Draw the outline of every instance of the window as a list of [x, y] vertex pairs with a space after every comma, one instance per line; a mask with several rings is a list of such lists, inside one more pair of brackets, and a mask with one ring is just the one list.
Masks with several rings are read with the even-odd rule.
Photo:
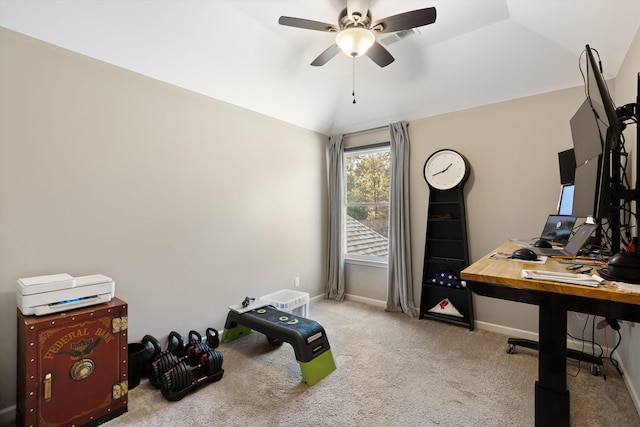
[[388, 144], [345, 150], [344, 157], [345, 177], [346, 249], [345, 258], [353, 260], [387, 262], [388, 252], [388, 231], [390, 176], [390, 150]]

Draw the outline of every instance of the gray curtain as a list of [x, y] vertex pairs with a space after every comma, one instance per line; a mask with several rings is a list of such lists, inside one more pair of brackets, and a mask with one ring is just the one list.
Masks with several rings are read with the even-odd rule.
[[328, 276], [325, 291], [325, 297], [339, 301], [344, 300], [344, 263], [343, 250], [344, 231], [342, 207], [343, 201], [343, 170], [343, 135], [330, 136], [329, 145], [327, 151], [328, 179], [328, 204], [329, 208], [328, 245]]
[[407, 122], [390, 123], [390, 137], [391, 168], [390, 191], [389, 236], [388, 285], [388, 290], [386, 306], [386, 311], [402, 312], [412, 317], [416, 316], [416, 309], [414, 304], [412, 274], [410, 228], [409, 189], [409, 145], [408, 126]]

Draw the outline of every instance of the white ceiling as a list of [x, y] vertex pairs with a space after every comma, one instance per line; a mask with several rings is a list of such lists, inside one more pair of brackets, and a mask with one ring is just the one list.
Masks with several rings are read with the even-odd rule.
[[579, 59], [586, 43], [599, 51], [607, 78], [615, 77], [633, 38], [640, 27], [640, 0], [370, 0], [373, 20], [434, 5], [438, 11], [436, 23], [418, 28], [420, 34], [387, 46], [396, 61], [382, 69], [365, 56], [355, 60], [356, 104], [352, 104], [353, 60], [341, 53], [322, 67], [310, 67], [311, 61], [335, 41], [332, 34], [278, 25], [278, 17], [285, 15], [336, 24], [340, 10], [347, 4], [342, 0], [0, 0], [0, 25], [46, 42], [324, 134], [343, 133], [385, 125], [396, 120], [410, 120], [581, 85]]

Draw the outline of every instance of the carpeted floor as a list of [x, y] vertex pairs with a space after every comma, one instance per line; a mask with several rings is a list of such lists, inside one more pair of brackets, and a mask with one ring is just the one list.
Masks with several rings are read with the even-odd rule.
[[[109, 422], [108, 427], [124, 426], [352, 426], [533, 426], [534, 385], [537, 375], [537, 352], [519, 348], [514, 355], [506, 354], [506, 336], [480, 330], [470, 331], [464, 328], [433, 321], [413, 319], [401, 314], [386, 313], [383, 309], [358, 303], [323, 300], [311, 303], [310, 316], [325, 327], [337, 369], [312, 387], [301, 383], [301, 374], [291, 346], [286, 343], [280, 347], [270, 346], [262, 334], [255, 333], [219, 347], [224, 357], [224, 375], [219, 382], [204, 385], [178, 402], [169, 402], [145, 380], [129, 394], [129, 412]], [[576, 426], [639, 426], [640, 419], [622, 378], [610, 365], [606, 368], [607, 380], [590, 374], [590, 364], [568, 361], [568, 382], [571, 395], [571, 425]]]

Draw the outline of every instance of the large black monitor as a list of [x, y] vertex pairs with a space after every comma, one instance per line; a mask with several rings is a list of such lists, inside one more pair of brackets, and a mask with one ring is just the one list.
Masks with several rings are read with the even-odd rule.
[[609, 211], [610, 190], [609, 185], [609, 155], [601, 154], [580, 165], [576, 169], [574, 183], [574, 190], [572, 210], [572, 215], [581, 218], [587, 218], [600, 219], [607, 218]]
[[565, 150], [558, 153], [559, 168], [560, 174], [560, 181], [561, 185], [573, 184], [575, 175], [576, 163], [576, 157], [574, 153], [574, 148]]
[[574, 157], [574, 171], [576, 166], [580, 166], [603, 153], [603, 146], [606, 136], [606, 128], [598, 124], [597, 113], [592, 106], [592, 101], [586, 98], [570, 120], [570, 125], [574, 148], [573, 147]]
[[[587, 95], [598, 115], [599, 124], [602, 123], [609, 129], [606, 139], [608, 150], [614, 149], [619, 140], [623, 128], [607, 86], [602, 74], [602, 66], [599, 60], [596, 62], [593, 49], [586, 45], [587, 65]], [[604, 116], [602, 113], [602, 108], [604, 111]]]
[[577, 111], [570, 121], [576, 161], [574, 189], [573, 215], [581, 218], [608, 219], [610, 211], [611, 191], [610, 185], [611, 165], [611, 156], [610, 151], [618, 145], [622, 127], [617, 115], [616, 110], [601, 72], [601, 67], [595, 58], [593, 49], [586, 45], [586, 99]]

